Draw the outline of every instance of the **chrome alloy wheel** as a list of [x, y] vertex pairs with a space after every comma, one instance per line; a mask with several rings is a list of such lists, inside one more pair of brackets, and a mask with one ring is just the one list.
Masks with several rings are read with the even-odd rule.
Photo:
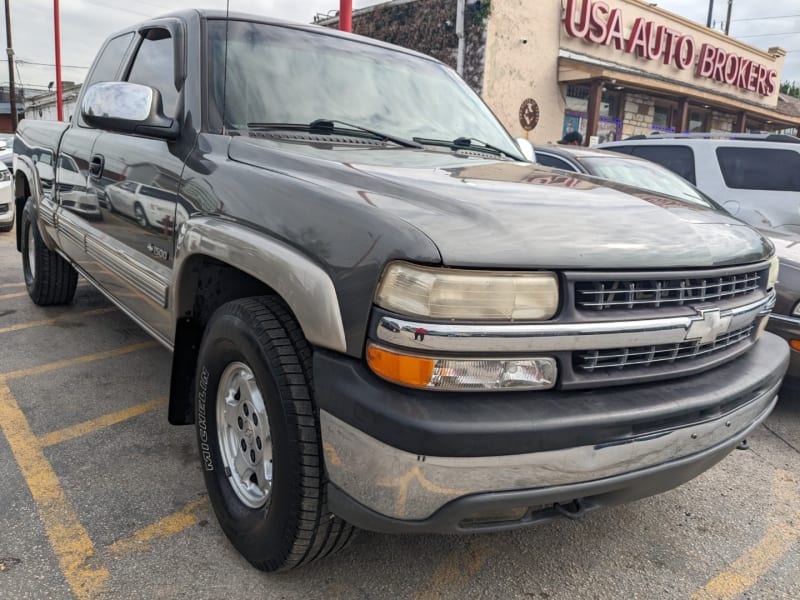
[[262, 394], [250, 367], [242, 362], [231, 362], [224, 370], [220, 379], [216, 403], [218, 442], [228, 481], [239, 499], [250, 508], [260, 508], [266, 503], [271, 493], [273, 474], [273, 452], [268, 417]]
[[35, 242], [34, 237], [33, 224], [29, 222], [27, 233], [27, 244], [28, 264], [31, 280], [35, 279]]

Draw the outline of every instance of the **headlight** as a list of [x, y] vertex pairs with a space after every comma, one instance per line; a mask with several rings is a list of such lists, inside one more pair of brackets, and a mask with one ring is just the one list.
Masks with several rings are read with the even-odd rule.
[[457, 391], [514, 390], [542, 390], [554, 387], [557, 379], [557, 367], [555, 359], [548, 357], [477, 358], [473, 359], [444, 357], [436, 358], [401, 353], [370, 343], [367, 348], [367, 360], [370, 367], [376, 374], [391, 382], [410, 387]]
[[417, 316], [440, 319], [491, 320], [546, 320], [552, 318], [558, 307], [558, 280], [553, 272], [509, 272], [475, 271], [427, 267], [397, 261], [388, 266], [380, 283], [376, 296], [376, 303], [383, 308], [408, 316]]
[[767, 286], [767, 290], [773, 289], [778, 280], [779, 271], [780, 263], [777, 254], [771, 258], [770, 263]]
[[794, 307], [792, 311], [792, 315], [795, 316], [800, 317], [800, 302], [798, 302]]
[[1, 171], [0, 169], [0, 182], [10, 181], [11, 177], [10, 172], [6, 169], [2, 169]]

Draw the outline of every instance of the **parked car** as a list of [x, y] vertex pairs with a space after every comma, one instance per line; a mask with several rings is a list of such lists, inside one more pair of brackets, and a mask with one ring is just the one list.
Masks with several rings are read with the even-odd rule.
[[599, 144], [599, 148], [625, 153], [659, 163], [680, 175], [710, 197], [720, 200], [726, 210], [738, 218], [758, 228], [800, 233], [800, 138], [788, 135], [766, 134], [654, 134], [649, 136], [637, 136], [618, 142]]
[[636, 187], [675, 197], [685, 201], [718, 208], [718, 204], [674, 172], [651, 161], [616, 152], [584, 148], [579, 146], [557, 145], [534, 145], [537, 164], [596, 176], [613, 182]]
[[174, 223], [176, 207], [173, 195], [153, 186], [127, 180], [108, 185], [104, 189], [104, 197], [111, 210], [132, 218], [143, 228], [152, 227], [162, 230], [171, 231]]
[[6, 165], [7, 169], [11, 172], [13, 172], [13, 146], [15, 137], [14, 134], [0, 133], [0, 162]]
[[[79, 272], [174, 353], [168, 413], [172, 424], [194, 424], [209, 498], [223, 531], [247, 560], [262, 570], [291, 569], [341, 549], [357, 527], [384, 532], [482, 532], [527, 526], [658, 493], [687, 481], [722, 459], [771, 412], [789, 360], [786, 342], [763, 330], [774, 302], [778, 262], [767, 239], [721, 210], [575, 173], [563, 173], [531, 163], [481, 99], [450, 68], [417, 52], [334, 30], [218, 11], [182, 11], [128, 28], [108, 38], [89, 72], [71, 123], [23, 120], [16, 145], [17, 189], [31, 192], [19, 202], [17, 242], [29, 295], [39, 305], [69, 303]], [[174, 234], [158, 237], [131, 219], [90, 220], [41, 190], [32, 139], [56, 157], [71, 156], [88, 182], [148, 180], [176, 205]]]
[[0, 232], [8, 232], [13, 228], [15, 217], [15, 207], [13, 199], [12, 178], [8, 168], [0, 161]]
[[[716, 202], [672, 171], [655, 163], [630, 155], [603, 150], [588, 149], [575, 146], [535, 145], [536, 159], [540, 164], [570, 171], [590, 174], [618, 183], [631, 185], [688, 201], [708, 205], [719, 206]], [[791, 348], [791, 361], [788, 374], [793, 381], [800, 381], [800, 270], [800, 235], [764, 230], [761, 232], [774, 242], [780, 261], [780, 276], [777, 286], [778, 302], [766, 329], [787, 340]]]

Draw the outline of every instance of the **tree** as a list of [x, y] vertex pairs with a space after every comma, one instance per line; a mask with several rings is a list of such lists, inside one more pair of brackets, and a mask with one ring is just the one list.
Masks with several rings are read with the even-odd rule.
[[780, 88], [780, 92], [784, 93], [797, 98], [800, 98], [800, 84], [796, 81], [789, 82], [787, 81], [781, 83]]

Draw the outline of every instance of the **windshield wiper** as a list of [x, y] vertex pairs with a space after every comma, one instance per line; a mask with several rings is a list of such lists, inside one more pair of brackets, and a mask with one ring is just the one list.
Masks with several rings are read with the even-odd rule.
[[428, 138], [414, 137], [414, 141], [422, 144], [446, 146], [456, 150], [459, 149], [468, 149], [480, 151], [486, 151], [492, 154], [499, 155], [516, 160], [520, 158], [498, 147], [476, 138], [464, 137], [460, 137], [453, 140], [431, 139]]
[[340, 133], [347, 133], [347, 131], [336, 127], [337, 124], [356, 131], [366, 133], [382, 141], [388, 141], [404, 147], [413, 148], [423, 148], [420, 143], [389, 134], [381, 132], [368, 128], [335, 119], [317, 119], [308, 124], [276, 123], [251, 122], [247, 123], [247, 127], [261, 129], [273, 129], [277, 130], [282, 129], [307, 131], [310, 133], [316, 133], [324, 135], [333, 135], [338, 128]]

